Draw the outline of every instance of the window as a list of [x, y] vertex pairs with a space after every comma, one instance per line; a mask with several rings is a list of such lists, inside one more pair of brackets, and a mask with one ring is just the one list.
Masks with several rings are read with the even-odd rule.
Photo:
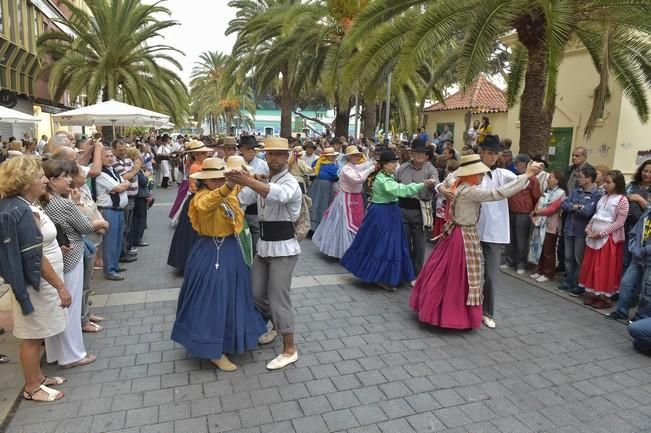
[[23, 16], [23, 6], [21, 0], [16, 0], [17, 34], [17, 39], [16, 39], [19, 43], [19, 45], [24, 45], [24, 39], [25, 33], [24, 35]]

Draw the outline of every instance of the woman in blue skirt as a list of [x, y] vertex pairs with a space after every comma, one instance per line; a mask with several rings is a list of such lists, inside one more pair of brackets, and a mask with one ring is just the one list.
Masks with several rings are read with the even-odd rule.
[[238, 236], [244, 225], [244, 215], [237, 197], [240, 188], [225, 181], [226, 164], [221, 158], [206, 158], [202, 164], [202, 171], [192, 175], [193, 179], [201, 180], [204, 185], [195, 195], [189, 206], [188, 215], [193, 228], [201, 236], [194, 245], [186, 263], [184, 281], [179, 295], [176, 318], [171, 335], [172, 340], [184, 346], [188, 352], [199, 358], [207, 359], [222, 371], [233, 371], [238, 368], [227, 358], [226, 353], [240, 353], [253, 348], [257, 345], [258, 337], [267, 331], [265, 324], [253, 301], [249, 268], [245, 262]]
[[371, 199], [367, 214], [353, 242], [342, 258], [341, 263], [345, 268], [363, 281], [374, 283], [388, 291], [396, 291], [399, 284], [403, 281], [413, 281], [415, 276], [405, 233], [403, 228], [401, 212], [398, 203], [398, 197], [411, 197], [426, 187], [433, 187], [435, 180], [427, 180], [422, 183], [399, 184], [394, 177], [398, 159], [392, 151], [384, 151], [378, 162], [380, 169], [372, 182]]

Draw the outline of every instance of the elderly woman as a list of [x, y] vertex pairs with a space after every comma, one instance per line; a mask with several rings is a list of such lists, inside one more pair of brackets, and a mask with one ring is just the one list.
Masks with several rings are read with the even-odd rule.
[[89, 221], [83, 214], [74, 201], [80, 193], [76, 190], [72, 193], [73, 200], [70, 199], [72, 177], [76, 176], [79, 169], [76, 162], [52, 160], [44, 163], [43, 166], [48, 182], [46, 193], [39, 199], [44, 211], [48, 215], [55, 225], [57, 233], [57, 241], [64, 250], [63, 256], [64, 270], [64, 282], [72, 297], [72, 303], [69, 310], [70, 320], [63, 333], [45, 339], [48, 363], [57, 362], [60, 366], [67, 368], [86, 365], [95, 361], [97, 356], [87, 353], [85, 348], [80, 320], [82, 307], [84, 266], [83, 262], [84, 248], [83, 235], [108, 229], [108, 223], [103, 220]]
[[[437, 243], [428, 260], [419, 274], [412, 291], [409, 304], [418, 314], [418, 319], [422, 322], [445, 328], [460, 329], [479, 328], [482, 322], [482, 311], [483, 292], [481, 278], [483, 269], [479, 236], [476, 229], [481, 202], [497, 201], [510, 197], [524, 189], [531, 178], [538, 174], [542, 165], [538, 163], [529, 164], [525, 173], [501, 187], [493, 189], [479, 189], [484, 174], [491, 169], [482, 163], [479, 155], [464, 155], [461, 159], [459, 168], [454, 173], [454, 178], [451, 188], [453, 198], [448, 208], [448, 216], [443, 238]], [[490, 324], [485, 322], [487, 326], [494, 327]]]
[[47, 215], [32, 205], [46, 190], [47, 179], [44, 175], [39, 157], [19, 157], [6, 162], [0, 165], [0, 234], [10, 241], [0, 244], [0, 275], [12, 288], [14, 335], [21, 340], [20, 359], [25, 381], [23, 395], [25, 399], [37, 401], [53, 401], [62, 398], [64, 394], [51, 388], [64, 382], [65, 378], [44, 376], [40, 367], [41, 346], [44, 338], [52, 337], [63, 332], [66, 326], [66, 309], [71, 303], [71, 297], [63, 282], [63, 262], [62, 253], [56, 241], [56, 228]]
[[226, 353], [239, 353], [257, 346], [259, 337], [267, 331], [261, 315], [255, 308], [251, 285], [251, 272], [244, 259], [238, 236], [244, 226], [244, 214], [238, 199], [239, 187], [225, 180], [226, 164], [221, 158], [208, 158], [203, 161], [201, 172], [192, 174], [190, 178], [201, 181], [201, 185], [189, 204], [188, 215], [193, 228], [201, 236], [194, 244], [188, 258], [184, 276], [184, 281], [179, 294], [176, 317], [171, 336], [172, 340], [184, 346], [188, 352], [200, 358], [207, 359], [221, 371], [235, 371], [238, 367], [229, 360]]

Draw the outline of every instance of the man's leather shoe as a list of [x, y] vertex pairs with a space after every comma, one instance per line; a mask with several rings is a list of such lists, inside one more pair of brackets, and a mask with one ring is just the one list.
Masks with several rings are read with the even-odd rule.
[[108, 274], [110, 275], [105, 275], [105, 279], [112, 281], [123, 281], [124, 279], [125, 278], [121, 276], [116, 274]]
[[149, 244], [145, 242], [140, 242], [136, 244], [135, 245], [135, 246], [140, 247], [145, 247], [149, 246]]
[[125, 257], [121, 257], [119, 260], [120, 263], [129, 263], [137, 261], [137, 257], [129, 256], [123, 256]]

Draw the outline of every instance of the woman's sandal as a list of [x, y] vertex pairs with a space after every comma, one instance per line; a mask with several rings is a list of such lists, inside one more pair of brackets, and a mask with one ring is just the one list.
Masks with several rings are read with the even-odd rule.
[[86, 357], [85, 357], [78, 361], [70, 364], [60, 366], [64, 369], [68, 369], [76, 367], [83, 366], [93, 363], [97, 358], [97, 356], [93, 354], [87, 354]]
[[95, 323], [104, 321], [105, 319], [104, 317], [95, 315], [96, 314], [89, 314], [88, 317], [89, 320]]
[[48, 376], [44, 376], [44, 378], [41, 384], [47, 386], [52, 386], [61, 385], [67, 381], [67, 379], [63, 377], [55, 376], [52, 377]]
[[99, 332], [104, 329], [103, 328], [103, 327], [91, 321], [88, 321], [82, 328], [82, 332], [89, 333], [95, 333]]
[[[58, 400], [64, 397], [64, 393], [60, 391], [55, 390], [44, 385], [40, 385], [35, 391], [29, 392], [27, 390], [23, 390], [23, 399], [28, 400], [42, 402], [50, 402]], [[47, 396], [46, 398], [38, 398], [39, 391], [43, 391]]]

